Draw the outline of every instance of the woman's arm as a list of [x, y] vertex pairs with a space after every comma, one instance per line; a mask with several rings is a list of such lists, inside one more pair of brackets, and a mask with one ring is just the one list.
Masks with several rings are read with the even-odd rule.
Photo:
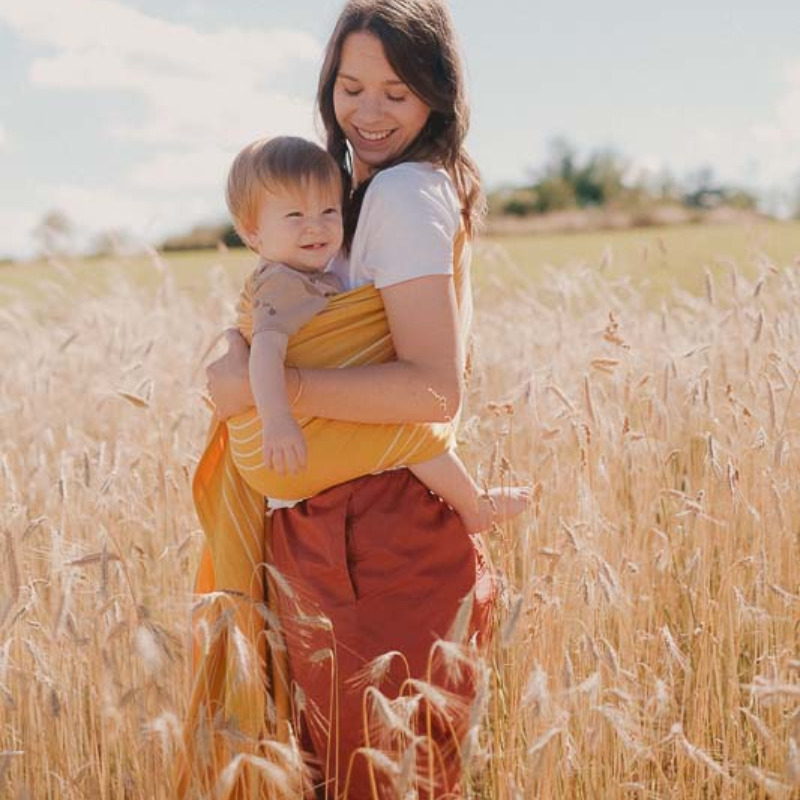
[[[206, 387], [213, 401], [217, 418], [223, 420], [241, 413], [255, 406], [255, 400], [251, 387], [249, 376], [249, 365], [250, 347], [237, 328], [228, 328], [224, 333], [228, 349], [223, 355], [213, 361], [206, 368]], [[292, 390], [287, 380], [287, 392]]]
[[[453, 418], [460, 407], [464, 356], [458, 334], [458, 314], [452, 277], [436, 275], [402, 282], [382, 289], [381, 293], [397, 357], [397, 361], [376, 365], [339, 369], [302, 369], [302, 390], [293, 410], [296, 414], [370, 423], [399, 422], [443, 422]], [[254, 404], [248, 377], [248, 346], [237, 331], [227, 331], [228, 352], [206, 369], [208, 387], [221, 419], [241, 413]], [[288, 397], [296, 397], [300, 389], [297, 370], [289, 369], [286, 373]]]
[[[300, 397], [293, 410], [296, 414], [370, 423], [413, 422], [444, 422], [454, 418], [460, 408], [464, 358], [458, 334], [458, 313], [452, 277], [436, 275], [402, 282], [380, 290], [398, 360], [383, 364], [343, 369], [301, 370], [303, 386]], [[291, 369], [290, 397], [297, 380]]]

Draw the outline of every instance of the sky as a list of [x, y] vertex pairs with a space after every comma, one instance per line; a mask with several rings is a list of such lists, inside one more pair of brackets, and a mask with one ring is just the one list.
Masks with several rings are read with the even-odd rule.
[[[125, 230], [141, 241], [154, 242], [199, 222], [225, 219], [223, 184], [230, 161], [243, 144], [259, 136], [290, 133], [315, 137], [313, 98], [322, 51], [343, 0], [101, 0], [0, 0], [0, 257], [32, 254], [31, 232], [47, 211], [60, 209], [86, 240], [101, 230]], [[554, 137], [565, 136], [583, 153], [610, 147], [630, 161], [632, 174], [669, 170], [678, 178], [710, 165], [720, 180], [757, 190], [769, 208], [782, 208], [798, 195], [800, 173], [800, 2], [781, 0], [672, 0], [668, 3], [645, 0], [566, 0], [547, 4], [534, 0], [450, 0], [467, 70], [473, 125], [467, 142], [489, 187], [524, 182], [547, 156]]]

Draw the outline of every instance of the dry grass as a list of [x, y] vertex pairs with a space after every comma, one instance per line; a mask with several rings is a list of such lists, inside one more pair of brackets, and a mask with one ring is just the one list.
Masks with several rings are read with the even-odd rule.
[[[494, 536], [492, 548], [507, 585], [490, 660], [488, 708], [465, 745], [474, 762], [469, 794], [476, 798], [791, 798], [800, 787], [800, 414], [800, 271], [764, 266], [755, 281], [732, 274], [699, 297], [678, 292], [654, 304], [628, 283], [588, 269], [554, 274], [533, 286], [520, 274], [514, 294], [488, 280], [478, 296], [477, 359], [462, 431], [464, 456], [486, 483], [534, 481], [536, 506], [523, 522]], [[186, 627], [190, 585], [200, 541], [188, 485], [204, 434], [207, 413], [199, 399], [202, 356], [229, 315], [235, 286], [213, 274], [202, 306], [172, 286], [169, 268], [156, 267], [161, 285], [155, 299], [117, 279], [101, 298], [51, 285], [46, 314], [21, 302], [3, 307], [0, 486], [0, 795], [15, 798], [166, 798], [170, 758], [187, 693]]]

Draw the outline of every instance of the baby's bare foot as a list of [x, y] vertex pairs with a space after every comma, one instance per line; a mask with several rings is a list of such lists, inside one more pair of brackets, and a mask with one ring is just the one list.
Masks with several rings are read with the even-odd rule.
[[495, 524], [500, 525], [524, 512], [531, 504], [533, 495], [531, 489], [527, 487], [502, 487], [490, 489], [479, 496], [477, 509], [470, 519], [465, 522], [470, 533], [478, 533], [490, 530]]

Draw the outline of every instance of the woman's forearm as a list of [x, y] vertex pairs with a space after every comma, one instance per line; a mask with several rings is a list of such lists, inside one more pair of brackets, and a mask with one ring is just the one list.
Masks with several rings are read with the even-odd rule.
[[303, 385], [299, 395], [290, 392], [290, 397], [299, 397], [294, 410], [295, 414], [350, 421], [374, 423], [421, 422], [445, 422], [456, 418], [460, 405], [464, 358], [462, 345], [458, 337], [458, 313], [452, 276], [430, 276], [396, 284], [380, 290], [397, 358], [388, 363], [342, 369], [301, 370]]
[[295, 415], [372, 423], [421, 422], [445, 422], [454, 418], [459, 410], [461, 399], [460, 372], [456, 365], [444, 375], [441, 368], [434, 369], [401, 361], [395, 361], [384, 364], [336, 369], [288, 369], [286, 378], [289, 397], [299, 396], [292, 409]]
[[[445, 422], [456, 418], [460, 406], [464, 356], [457, 334], [457, 311], [451, 277], [433, 276], [409, 281], [381, 290], [397, 359], [388, 363], [338, 369], [286, 369], [286, 390], [296, 416], [371, 423]], [[249, 353], [246, 341], [234, 332], [228, 332], [228, 353], [207, 367], [208, 387], [221, 419], [240, 413], [254, 404], [248, 373]]]
[[[286, 391], [295, 415], [374, 423], [397, 422], [434, 422], [447, 421], [455, 416], [461, 401], [460, 369], [457, 364], [450, 369], [401, 361], [394, 361], [390, 363], [342, 369], [307, 369], [285, 368]], [[256, 406], [249, 373], [249, 349], [243, 339], [232, 337], [229, 341], [229, 353], [211, 364], [207, 369], [208, 384], [222, 420]]]

